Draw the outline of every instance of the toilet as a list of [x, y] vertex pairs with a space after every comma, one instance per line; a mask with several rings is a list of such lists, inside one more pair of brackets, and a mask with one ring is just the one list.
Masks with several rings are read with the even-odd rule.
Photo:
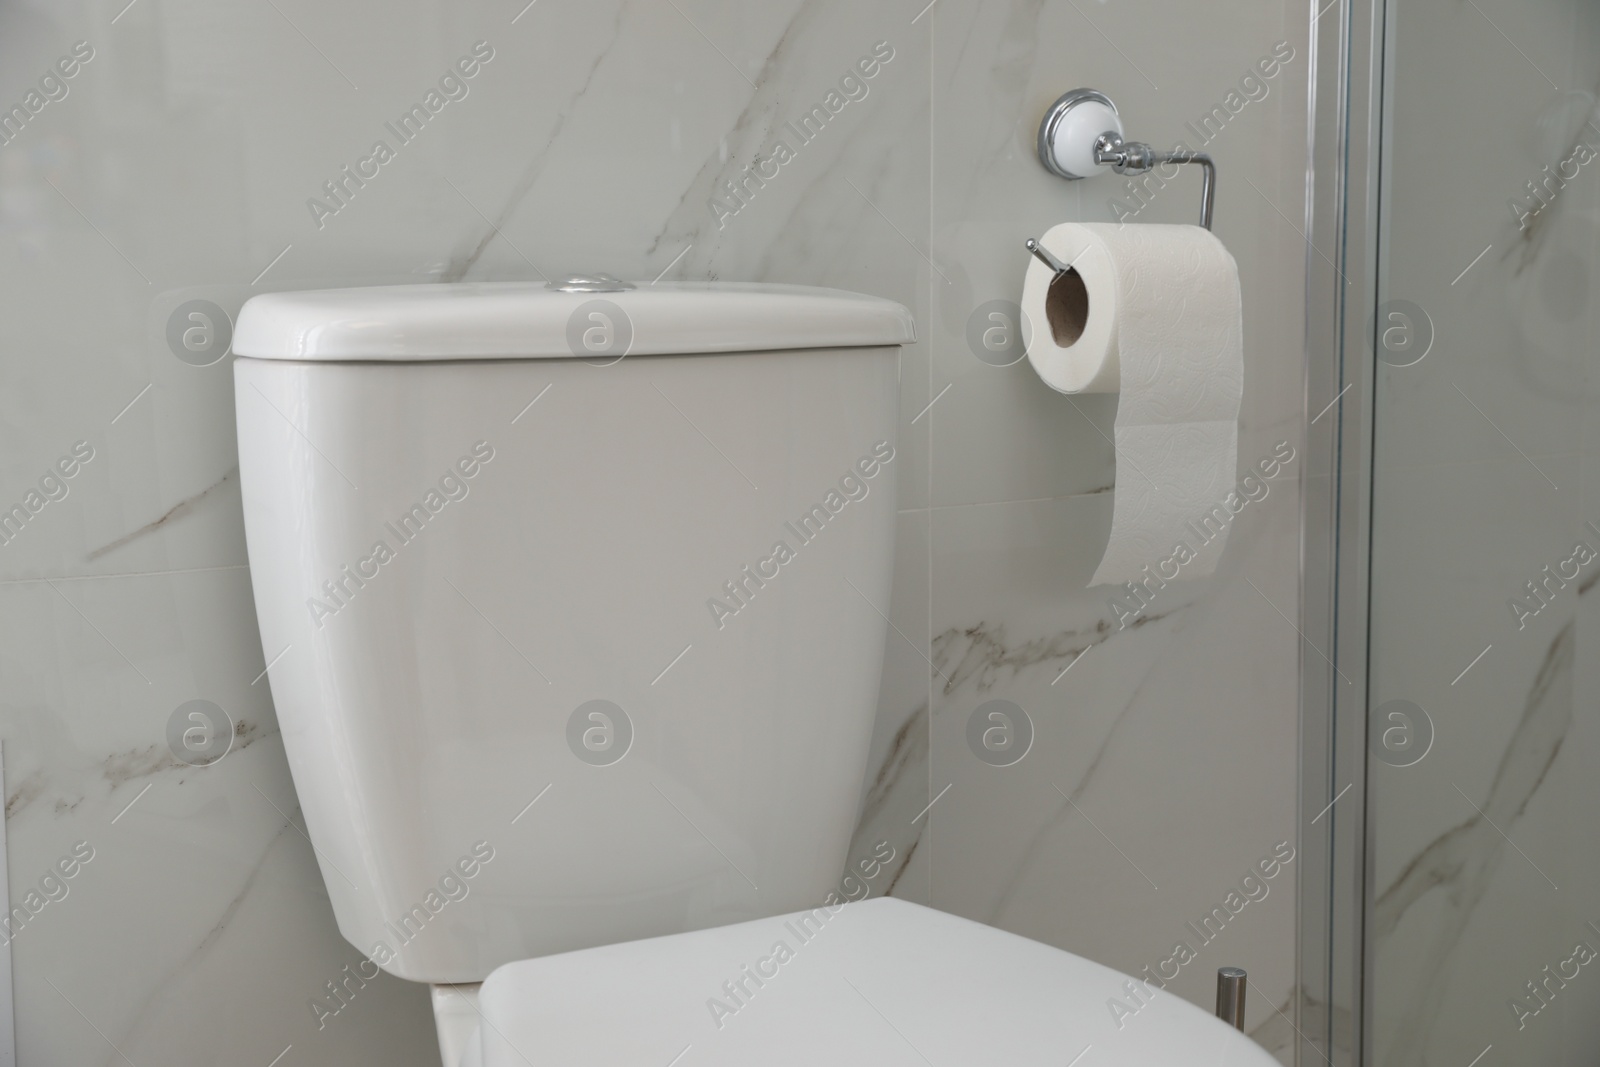
[[628, 284], [599, 274], [550, 282], [397, 286], [258, 295], [243, 306], [233, 334], [242, 500], [256, 608], [279, 725], [308, 832], [341, 934], [365, 956], [360, 970], [430, 984], [445, 1067], [544, 1063], [771, 1064], [964, 1062], [1269, 1065], [1275, 1061], [1241, 1034], [1167, 992], [1054, 948], [896, 899], [849, 902], [873, 888], [866, 858], [845, 877], [870, 740], [887, 629], [896, 505], [899, 347], [915, 339], [912, 316], [899, 304], [846, 292], [784, 285]]

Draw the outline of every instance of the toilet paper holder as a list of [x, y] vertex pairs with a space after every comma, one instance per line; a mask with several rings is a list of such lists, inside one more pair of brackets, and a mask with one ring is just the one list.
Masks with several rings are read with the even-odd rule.
[[[1048, 172], [1069, 180], [1077, 180], [1099, 174], [1098, 167], [1109, 167], [1119, 174], [1144, 174], [1163, 164], [1198, 164], [1203, 170], [1200, 227], [1211, 230], [1216, 178], [1216, 166], [1208, 154], [1184, 150], [1160, 151], [1146, 143], [1124, 140], [1122, 123], [1114, 104], [1105, 94], [1094, 89], [1078, 88], [1061, 95], [1051, 106], [1040, 123], [1037, 140], [1038, 159]], [[1058, 274], [1068, 269], [1046, 251], [1033, 238], [1026, 241], [1027, 249]]]

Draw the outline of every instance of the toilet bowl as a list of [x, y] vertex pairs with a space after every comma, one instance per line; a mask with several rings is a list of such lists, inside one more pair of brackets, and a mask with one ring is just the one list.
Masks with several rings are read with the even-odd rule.
[[894, 535], [899, 348], [915, 336], [905, 307], [859, 294], [781, 285], [683, 284], [639, 287], [598, 276], [557, 282], [403, 286], [258, 295], [241, 309], [233, 339], [241, 484], [253, 591], [277, 717], [304, 820], [341, 934], [381, 970], [431, 986], [444, 1063], [899, 1062], [919, 1045], [972, 1060], [1063, 1063], [1091, 1044], [1114, 1062], [1265, 1063], [1248, 1042], [1170, 995], [1145, 989], [1137, 1015], [1116, 1026], [1106, 1003], [1129, 979], [1060, 951], [903, 902], [831, 903], [856, 821], [884, 651]]

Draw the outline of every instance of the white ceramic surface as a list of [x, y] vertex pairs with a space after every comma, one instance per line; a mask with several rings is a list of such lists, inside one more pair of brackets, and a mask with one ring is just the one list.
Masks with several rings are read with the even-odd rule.
[[432, 985], [430, 990], [435, 1028], [437, 1033], [441, 1063], [447, 1067], [464, 1067], [481, 1061], [479, 1030], [481, 1026], [482, 1012], [479, 1003], [480, 983], [449, 985]]
[[1080, 179], [1097, 174], [1100, 166], [1095, 159], [1096, 142], [1103, 134], [1114, 133], [1120, 137], [1124, 132], [1122, 124], [1114, 109], [1096, 100], [1086, 100], [1078, 103], [1057, 123], [1048, 146], [1051, 155], [1058, 166]]
[[571, 1064], [665, 1063], [677, 1056], [698, 1064], [865, 1067], [888, 1063], [995, 1063], [1020, 1066], [1067, 1063], [1084, 1054], [1107, 1067], [1195, 1064], [1210, 1067], [1271, 1067], [1276, 1061], [1249, 1038], [1181, 999], [1073, 954], [909, 902], [878, 900], [506, 965], [482, 985], [482, 1067], [506, 1067], [544, 1061]]
[[[238, 356], [311, 360], [425, 361], [446, 358], [569, 358], [575, 355], [741, 352], [804, 348], [901, 345], [915, 341], [915, 322], [905, 306], [860, 294], [798, 286], [750, 284], [664, 283], [611, 292], [563, 292], [528, 283], [464, 283], [276, 293], [253, 297], [240, 311], [232, 348]], [[586, 349], [583, 334], [596, 329], [606, 332]]]
[[854, 822], [881, 670], [893, 546], [896, 348], [892, 347], [642, 359], [403, 363], [316, 363], [242, 359], [235, 362], [245, 520], [263, 647], [298, 796], [344, 936], [390, 973], [425, 982], [474, 982], [507, 960], [780, 913], [822, 898], [838, 881]]

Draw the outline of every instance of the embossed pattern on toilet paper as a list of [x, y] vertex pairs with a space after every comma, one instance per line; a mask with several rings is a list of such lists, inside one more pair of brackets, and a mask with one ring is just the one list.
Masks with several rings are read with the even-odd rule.
[[[1197, 226], [1092, 226], [1112, 256], [1115, 268], [1120, 397], [1114, 432], [1117, 468], [1110, 542], [1090, 584], [1120, 583], [1146, 577], [1145, 567], [1170, 556], [1179, 540], [1200, 548], [1193, 526], [1225, 500], [1235, 483], [1237, 420], [1243, 386], [1241, 309], [1236, 264], [1218, 240]], [[1228, 528], [1212, 531], [1195, 561], [1184, 568], [1184, 577], [1199, 577], [1213, 572]]]

